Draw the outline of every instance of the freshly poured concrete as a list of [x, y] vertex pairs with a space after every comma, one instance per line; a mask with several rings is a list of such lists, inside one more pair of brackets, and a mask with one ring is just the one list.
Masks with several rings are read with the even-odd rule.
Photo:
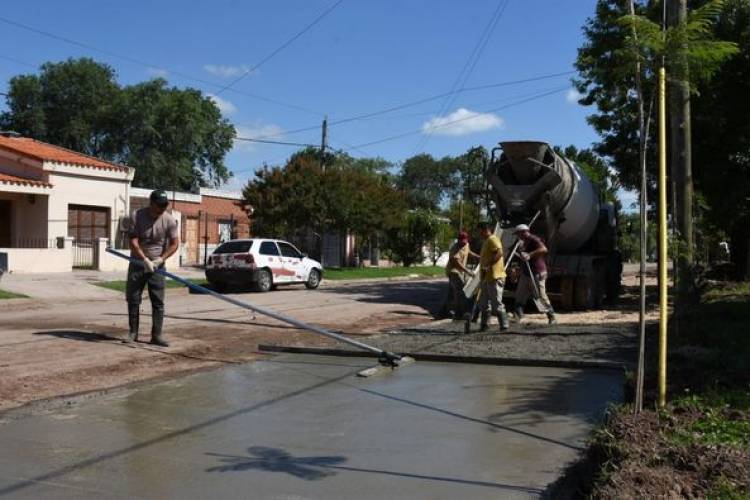
[[200, 374], [85, 403], [65, 410], [7, 420], [0, 425], [0, 498], [235, 498], [322, 499], [385, 498], [432, 499], [528, 498], [541, 495], [567, 462], [574, 460], [592, 426], [608, 402], [618, 399], [621, 376], [615, 372], [418, 362], [388, 376], [371, 379], [355, 378], [355, 372], [373, 363], [371, 359], [286, 355], [274, 359]]

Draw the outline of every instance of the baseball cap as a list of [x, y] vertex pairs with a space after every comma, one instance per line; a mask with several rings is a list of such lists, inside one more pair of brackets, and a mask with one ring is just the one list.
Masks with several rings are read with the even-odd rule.
[[150, 195], [150, 201], [160, 207], [166, 207], [169, 203], [169, 199], [167, 193], [163, 190], [154, 190]]
[[516, 233], [524, 231], [530, 231], [530, 229], [528, 225], [524, 224], [519, 224], [514, 228], [513, 232]]

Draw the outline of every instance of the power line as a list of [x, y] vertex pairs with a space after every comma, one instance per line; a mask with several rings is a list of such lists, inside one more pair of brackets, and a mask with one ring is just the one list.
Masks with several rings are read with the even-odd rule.
[[[454, 90], [465, 87], [492, 35], [510, 0], [499, 0], [497, 7], [485, 28], [479, 38], [472, 52], [461, 70], [457, 76], [450, 93], [441, 106], [437, 114], [437, 118], [442, 118], [448, 112], [455, 102], [458, 95]], [[422, 137], [415, 149], [415, 153], [424, 148], [431, 137], [432, 133], [431, 131]]]
[[[373, 117], [413, 107], [445, 97], [451, 94], [451, 92], [445, 92], [428, 97], [396, 105], [373, 112], [369, 112], [338, 120], [329, 122], [329, 127], [342, 124]], [[521, 79], [481, 85], [460, 89], [455, 93], [463, 93], [515, 85], [571, 75], [577, 72], [574, 71], [565, 71], [556, 73]], [[289, 135], [319, 129], [320, 125], [310, 126], [277, 133], [264, 135], [257, 137], [263, 139], [277, 137], [284, 135]]]
[[[156, 70], [162, 70], [188, 80], [217, 88], [223, 88], [222, 84], [210, 81], [184, 73], [147, 62], [132, 57], [96, 47], [92, 45], [46, 31], [0, 16], [0, 22], [13, 26], [17, 28], [88, 50], [126, 61], [133, 64]], [[314, 115], [318, 116], [322, 113], [308, 109], [304, 107], [251, 93], [233, 89], [227, 89], [239, 95], [240, 95]], [[18, 62], [25, 65], [36, 66], [15, 60], [14, 62]]]
[[220, 89], [217, 93], [217, 95], [229, 89], [248, 75], [258, 69], [308, 31], [321, 21], [341, 4], [344, 0], [339, 0], [323, 12], [314, 20], [272, 52], [251, 68], [247, 70], [241, 75]]
[[235, 140], [257, 143], [269, 144], [294, 146], [303, 147], [311, 147], [316, 148], [319, 146], [305, 143], [298, 143], [279, 141], [266, 140], [254, 138], [236, 137], [235, 136]]
[[[557, 89], [532, 96], [515, 102], [482, 112], [482, 114], [495, 112], [522, 104], [570, 89], [566, 86]], [[356, 145], [357, 148], [362, 148], [405, 137], [418, 134], [423, 133], [422, 129], [412, 131], [392, 136], [362, 144]], [[476, 118], [476, 115], [467, 117], [447, 122], [431, 127], [433, 129], [440, 128], [457, 123], [469, 120]]]
[[3, 55], [0, 55], [0, 59], [2, 59], [21, 65], [35, 68], [36, 70], [39, 66], [11, 57]]

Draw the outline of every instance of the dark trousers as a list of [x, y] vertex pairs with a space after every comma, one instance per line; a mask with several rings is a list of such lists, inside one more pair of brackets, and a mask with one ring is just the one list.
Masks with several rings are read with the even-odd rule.
[[144, 268], [131, 263], [128, 269], [126, 292], [131, 333], [137, 333], [139, 318], [139, 309], [142, 299], [143, 290], [147, 285], [149, 297], [152, 307], [152, 335], [160, 336], [162, 328], [164, 313], [165, 277], [159, 274], [153, 273], [147, 273]]

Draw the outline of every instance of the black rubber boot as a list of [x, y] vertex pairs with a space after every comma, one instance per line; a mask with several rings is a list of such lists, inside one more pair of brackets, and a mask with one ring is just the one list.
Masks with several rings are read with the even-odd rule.
[[122, 342], [127, 343], [132, 343], [138, 341], [139, 321], [139, 304], [128, 304], [128, 309], [129, 331], [127, 338]]
[[557, 324], [557, 322], [554, 311], [553, 310], [549, 310], [547, 313], [548, 320], [548, 324], [551, 325]]
[[523, 318], [524, 314], [524, 310], [522, 306], [518, 304], [516, 304], [513, 311], [517, 321], [520, 322]]
[[169, 343], [165, 341], [162, 335], [162, 330], [164, 314], [164, 310], [152, 310], [152, 321], [151, 344], [164, 347], [168, 347]]
[[506, 311], [501, 311], [498, 315], [498, 319], [500, 327], [500, 331], [505, 331], [509, 329], [509, 323], [508, 316]]
[[480, 326], [480, 331], [487, 331], [489, 327], [489, 315], [486, 311], [482, 311], [480, 317], [481, 315]]

